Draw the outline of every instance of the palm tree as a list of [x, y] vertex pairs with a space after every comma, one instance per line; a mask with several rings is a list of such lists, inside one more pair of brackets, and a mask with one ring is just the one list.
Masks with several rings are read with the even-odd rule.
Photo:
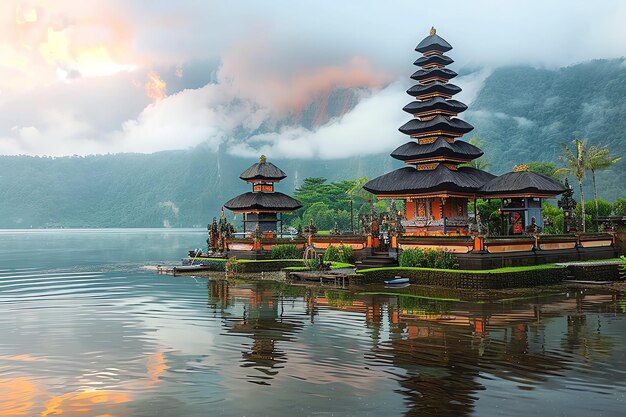
[[599, 216], [598, 200], [596, 182], [595, 172], [601, 170], [605, 169], [610, 167], [622, 159], [621, 157], [615, 158], [606, 147], [591, 146], [588, 151], [588, 169], [591, 171], [592, 175], [596, 216]]
[[[487, 170], [490, 164], [487, 156], [483, 156], [470, 162], [459, 166], [464, 167], [470, 167], [481, 170]], [[470, 138], [468, 142], [469, 143], [479, 148], [483, 147], [485, 142], [483, 139], [477, 136], [473, 136], [475, 137]]]
[[562, 142], [563, 152], [560, 158], [565, 164], [567, 166], [556, 171], [557, 173], [572, 174], [577, 178], [581, 197], [582, 229], [584, 233], [586, 229], [585, 220], [586, 213], [585, 212], [583, 185], [583, 180], [586, 173], [589, 169], [589, 163], [588, 156], [589, 150], [586, 141], [577, 138], [572, 141], [573, 146], [573, 150], [569, 148], [567, 144], [563, 143]]

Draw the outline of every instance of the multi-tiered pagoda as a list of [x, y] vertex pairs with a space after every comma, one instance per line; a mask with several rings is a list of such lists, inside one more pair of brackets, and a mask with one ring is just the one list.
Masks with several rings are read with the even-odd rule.
[[466, 105], [451, 98], [462, 89], [449, 82], [457, 73], [445, 67], [454, 61], [444, 53], [452, 49], [451, 45], [437, 34], [433, 27], [429, 36], [422, 40], [414, 50], [424, 54], [413, 63], [420, 68], [411, 77], [417, 84], [406, 91], [416, 99], [402, 109], [415, 117], [398, 129], [412, 139], [392, 152], [390, 156], [404, 162], [407, 166], [376, 178], [365, 184], [364, 189], [384, 199], [403, 199], [405, 203], [405, 219], [403, 223], [406, 235], [454, 234], [467, 234], [470, 220], [467, 211], [468, 202], [480, 195], [478, 189], [495, 176], [487, 172], [467, 166], [460, 166], [484, 155], [480, 148], [458, 139], [474, 127], [456, 116], [467, 109]]
[[280, 221], [282, 227], [282, 213], [288, 213], [303, 207], [296, 199], [274, 190], [275, 184], [287, 177], [285, 173], [273, 164], [267, 161], [263, 154], [259, 161], [244, 171], [239, 177], [243, 180], [252, 184], [253, 190], [238, 196], [226, 202], [224, 206], [236, 213], [243, 213], [243, 222], [244, 232], [251, 232], [257, 229], [265, 234], [279, 232], [278, 224]]

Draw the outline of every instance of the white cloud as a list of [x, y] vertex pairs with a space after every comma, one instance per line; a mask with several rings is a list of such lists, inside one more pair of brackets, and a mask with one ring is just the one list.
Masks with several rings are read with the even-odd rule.
[[159, 201], [158, 206], [162, 208], [166, 208], [170, 209], [175, 217], [178, 217], [180, 210], [178, 206], [173, 202], [173, 201], [169, 200], [168, 201], [160, 202]]
[[405, 136], [396, 130], [412, 116], [400, 110], [410, 99], [404, 92], [405, 87], [402, 83], [396, 82], [364, 99], [350, 112], [314, 130], [305, 129], [299, 126], [290, 126], [275, 132], [253, 135], [243, 144], [236, 144], [231, 147], [230, 152], [235, 154], [252, 157], [265, 154], [273, 158], [311, 158], [334, 159], [389, 151], [407, 140]]
[[[286, 0], [226, 4], [184, 0], [175, 3], [154, 1], [148, 9], [138, 0], [113, 0], [93, 4], [78, 0], [40, 1], [24, 2], [9, 0], [0, 4], [0, 21], [6, 29], [0, 35], [0, 154], [38, 154], [57, 155], [120, 152], [147, 152], [185, 148], [206, 142], [214, 148], [228, 142], [231, 151], [257, 155], [261, 151], [278, 156], [331, 158], [384, 151], [405, 139], [396, 129], [410, 117], [400, 109], [410, 99], [395, 80], [408, 80], [412, 61], [419, 55], [412, 50], [433, 24], [452, 45], [453, 69], [465, 74], [468, 68], [480, 69], [455, 80], [464, 90], [457, 98], [470, 105], [493, 67], [520, 64], [553, 67], [593, 59], [626, 56], [626, 3], [606, 0], [591, 3], [577, 0], [509, 2], [482, 0], [450, 4], [435, 8], [424, 8], [418, 1], [400, 0], [392, 6], [374, 0], [359, 3], [320, 1], [303, 13], [302, 8]], [[308, 130], [295, 121], [285, 127], [285, 121], [306, 107], [312, 98], [336, 88], [362, 89], [368, 92], [352, 112]], [[217, 60], [223, 64], [211, 84], [184, 84], [196, 63]], [[158, 102], [151, 103], [144, 88], [149, 73], [158, 75], [157, 91]], [[474, 117], [511, 117], [506, 114], [469, 112]], [[532, 121], [516, 117], [519, 127], [531, 127]], [[230, 142], [246, 140], [246, 144], [236, 147]], [[168, 92], [171, 84], [181, 87]]]
[[515, 117], [514, 115], [513, 119], [517, 122], [518, 127], [523, 128], [527, 128], [532, 127], [535, 123], [535, 122], [531, 120], [524, 117]]

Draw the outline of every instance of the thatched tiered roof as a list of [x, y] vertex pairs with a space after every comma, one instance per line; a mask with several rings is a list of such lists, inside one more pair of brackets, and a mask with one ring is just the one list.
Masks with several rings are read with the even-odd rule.
[[566, 189], [561, 183], [545, 175], [528, 171], [519, 171], [504, 174], [489, 181], [479, 189], [480, 193], [488, 197], [496, 198], [513, 197], [544, 197], [549, 196], [553, 197], [564, 192]]
[[224, 207], [237, 212], [261, 211], [268, 212], [290, 212], [298, 209], [302, 207], [298, 200], [291, 197], [280, 192], [265, 193], [261, 192], [247, 192], [236, 197], [225, 203]]

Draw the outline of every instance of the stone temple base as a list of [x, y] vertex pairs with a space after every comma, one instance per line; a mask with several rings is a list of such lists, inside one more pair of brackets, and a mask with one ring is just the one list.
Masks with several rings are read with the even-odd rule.
[[606, 247], [593, 247], [587, 248], [579, 247], [571, 249], [554, 250], [546, 251], [524, 251], [500, 253], [474, 252], [463, 254], [456, 254], [459, 264], [459, 269], [477, 270], [492, 269], [505, 267], [528, 266], [552, 263], [590, 260], [595, 259], [609, 259], [617, 256], [617, 249], [611, 246]]

